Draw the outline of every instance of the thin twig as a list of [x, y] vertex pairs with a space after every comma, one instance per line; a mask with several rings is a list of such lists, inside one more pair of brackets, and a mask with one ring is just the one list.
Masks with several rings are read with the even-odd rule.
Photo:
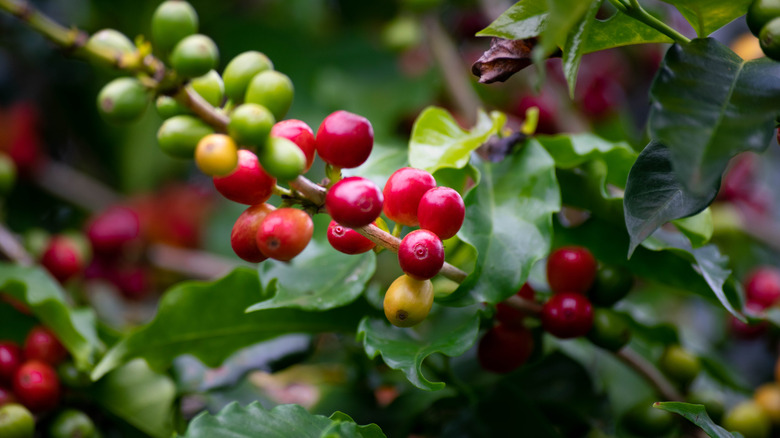
[[227, 274], [234, 269], [240, 266], [248, 266], [217, 255], [201, 251], [176, 247], [158, 243], [150, 246], [147, 252], [148, 257], [154, 266], [175, 272], [180, 273], [193, 278], [206, 279], [213, 279], [221, 277]]
[[318, 206], [323, 206], [325, 203], [325, 199], [327, 191], [324, 187], [316, 184], [303, 176], [298, 176], [297, 178], [289, 182], [290, 187], [301, 194], [307, 199]]
[[226, 132], [229, 119], [226, 115], [218, 111], [212, 106], [199, 94], [190, 86], [186, 86], [181, 89], [177, 95], [177, 99], [181, 101], [185, 105], [194, 112], [197, 116], [220, 132]]
[[18, 264], [26, 266], [30, 266], [34, 264], [34, 259], [17, 239], [11, 231], [2, 224], [0, 224], [0, 252], [6, 255], [9, 259]]
[[524, 312], [531, 315], [539, 315], [542, 311], [542, 306], [534, 301], [528, 300], [516, 295], [511, 296], [503, 302], [511, 307]]
[[683, 397], [679, 392], [660, 372], [654, 365], [628, 347], [625, 347], [614, 354], [615, 356], [645, 378], [658, 392], [667, 401], [684, 401]]
[[101, 182], [67, 165], [50, 160], [46, 161], [36, 168], [33, 178], [34, 182], [46, 191], [70, 202], [91, 212], [100, 211], [111, 205], [115, 204], [120, 201], [120, 196]]

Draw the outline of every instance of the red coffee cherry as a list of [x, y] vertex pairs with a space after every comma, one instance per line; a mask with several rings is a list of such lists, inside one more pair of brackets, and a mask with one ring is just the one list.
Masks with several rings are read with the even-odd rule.
[[318, 129], [315, 142], [317, 152], [323, 161], [333, 166], [344, 168], [352, 168], [357, 167], [367, 160], [373, 147], [373, 129], [371, 123], [364, 117], [345, 111], [336, 111], [325, 118]]
[[129, 300], [138, 301], [142, 300], [151, 293], [149, 273], [145, 267], [129, 265], [131, 266], [113, 266], [108, 269], [106, 273], [106, 278], [118, 288], [123, 297]]
[[311, 239], [313, 232], [313, 223], [311, 217], [304, 211], [292, 208], [281, 208], [267, 214], [260, 224], [257, 233], [257, 246], [263, 254], [270, 258], [283, 261], [289, 261], [303, 251]]
[[[523, 327], [523, 318], [528, 315], [520, 310], [510, 306], [503, 302], [501, 302], [496, 305], [495, 319], [501, 324], [510, 327]], [[534, 301], [535, 297], [535, 292], [527, 282], [521, 288], [516, 294], [518, 296], [529, 301]]]
[[47, 363], [35, 360], [26, 361], [18, 370], [13, 380], [13, 390], [16, 396], [24, 406], [33, 411], [43, 411], [53, 409], [59, 404], [60, 394], [60, 386], [58, 377], [56, 371]]
[[17, 370], [21, 365], [23, 361], [22, 349], [13, 341], [2, 341], [0, 344], [0, 383], [10, 383]]
[[421, 228], [429, 230], [438, 235], [442, 240], [450, 238], [456, 235], [463, 223], [465, 215], [465, 207], [463, 199], [457, 191], [448, 187], [436, 187], [427, 191], [422, 197], [419, 203], [417, 213], [419, 223]]
[[78, 248], [74, 242], [68, 238], [63, 236], [54, 236], [49, 242], [48, 246], [41, 258], [41, 263], [59, 282], [64, 282], [78, 274], [84, 268], [84, 262]]
[[396, 223], [409, 226], [418, 226], [418, 207], [423, 196], [427, 191], [436, 187], [436, 182], [432, 175], [424, 170], [406, 167], [399, 169], [392, 174], [386, 183], [383, 192], [385, 200], [384, 207], [384, 213], [388, 218]]
[[260, 263], [268, 258], [259, 250], [257, 242], [257, 232], [260, 224], [267, 215], [276, 209], [272, 205], [263, 203], [249, 207], [243, 212], [236, 221], [232, 229], [231, 238], [231, 246], [235, 253], [241, 258], [251, 263]]
[[374, 248], [376, 244], [372, 241], [350, 228], [343, 226], [332, 220], [329, 225], [327, 233], [327, 238], [332, 247], [338, 251], [347, 254], [359, 254], [369, 251]]
[[68, 352], [53, 332], [47, 328], [42, 326], [36, 326], [29, 331], [24, 343], [24, 357], [28, 360], [37, 360], [45, 362], [52, 365], [57, 365], [67, 358]]
[[433, 233], [427, 230], [417, 230], [411, 232], [404, 237], [399, 245], [398, 254], [399, 263], [402, 270], [411, 277], [418, 280], [423, 280], [433, 278], [441, 269], [444, 262], [444, 249], [441, 239]]
[[761, 267], [751, 272], [745, 284], [745, 289], [747, 301], [755, 303], [765, 308], [772, 307], [780, 298], [780, 271], [772, 267]]
[[499, 324], [487, 331], [478, 344], [477, 356], [480, 364], [485, 370], [497, 373], [507, 373], [516, 369], [525, 363], [532, 353], [534, 344], [531, 332], [526, 327], [509, 327]]
[[271, 129], [270, 136], [285, 138], [296, 144], [303, 152], [306, 157], [306, 165], [304, 172], [308, 171], [312, 166], [315, 156], [316, 149], [315, 144], [315, 139], [313, 131], [306, 123], [300, 120], [293, 119], [289, 119], [275, 123]]
[[325, 202], [326, 209], [333, 220], [344, 226], [351, 228], [358, 228], [372, 223], [381, 214], [384, 197], [378, 187], [370, 180], [360, 177], [349, 177], [343, 179], [332, 186], [328, 191]]
[[257, 205], [266, 202], [271, 196], [277, 180], [271, 176], [262, 168], [256, 155], [250, 151], [242, 149], [238, 151], [238, 164], [236, 170], [227, 176], [221, 177], [214, 177], [213, 182], [216, 189], [226, 198], [232, 201], [249, 205]]
[[591, 329], [593, 322], [593, 308], [590, 302], [584, 295], [574, 292], [561, 292], [553, 295], [543, 306], [541, 318], [543, 328], [548, 332], [556, 337], [564, 339], [584, 336]]
[[93, 218], [87, 230], [87, 236], [90, 241], [93, 251], [97, 254], [110, 256], [119, 254], [132, 242], [139, 238], [141, 230], [139, 215], [134, 211], [126, 207], [118, 206], [114, 206], [102, 212]]
[[552, 252], [549, 257], [547, 263], [547, 277], [549, 285], [552, 291], [556, 293], [563, 292], [576, 292], [583, 293], [587, 292], [595, 280], [597, 269], [597, 263], [595, 259], [588, 249], [580, 246], [570, 246], [560, 248]]
[[[734, 336], [740, 339], [755, 339], [765, 334], [768, 329], [768, 325], [767, 321], [763, 321], [751, 324], [744, 323], [733, 316], [730, 313], [727, 317], [729, 321], [729, 327]], [[748, 312], [746, 313], [760, 314], [765, 309], [763, 305], [755, 302], [749, 301], [745, 303], [745, 308]]]

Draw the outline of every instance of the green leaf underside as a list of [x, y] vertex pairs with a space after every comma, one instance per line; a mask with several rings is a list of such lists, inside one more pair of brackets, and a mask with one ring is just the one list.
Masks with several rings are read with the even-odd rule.
[[716, 438], [735, 438], [736, 436], [714, 422], [708, 415], [704, 406], [699, 404], [694, 404], [679, 402], [658, 402], [653, 405], [656, 408], [677, 414], [682, 416], [703, 430], [709, 437]]
[[775, 118], [780, 110], [780, 64], [765, 58], [746, 62], [721, 43], [711, 39], [697, 39], [686, 45], [674, 45], [668, 51], [651, 87], [652, 102], [649, 123], [651, 138], [667, 146], [671, 152], [671, 162], [678, 179], [688, 192], [705, 197], [716, 187], [730, 158], [743, 151], [761, 152], [768, 146], [774, 132]]
[[692, 247], [697, 248], [702, 246], [711, 240], [714, 230], [714, 225], [711, 211], [709, 207], [697, 214], [686, 218], [679, 219], [672, 221], [676, 228], [686, 236], [690, 240]]
[[604, 20], [593, 20], [586, 38], [582, 49], [583, 53], [590, 53], [611, 48], [629, 45], [652, 43], [672, 43], [673, 40], [659, 31], [623, 13], [617, 12], [614, 15]]
[[646, 239], [656, 230], [668, 221], [693, 215], [705, 209], [714, 199], [718, 190], [718, 185], [711, 187], [709, 191], [701, 196], [691, 192], [679, 182], [672, 168], [670, 149], [653, 140], [640, 154], [629, 174], [624, 197], [624, 210], [626, 227], [630, 236], [629, 258], [638, 245]]
[[362, 340], [367, 355], [371, 358], [381, 355], [384, 361], [390, 368], [402, 371], [410, 382], [422, 390], [439, 390], [445, 387], [444, 382], [431, 382], [423, 374], [422, 367], [424, 359], [433, 353], [441, 353], [452, 357], [461, 355], [471, 347], [475, 341], [479, 330], [479, 312], [477, 307], [457, 308], [435, 307], [436, 313], [414, 328], [402, 328], [394, 327], [384, 319], [366, 317], [360, 323], [358, 330], [358, 341]]
[[480, 146], [492, 135], [497, 134], [506, 122], [506, 115], [495, 111], [488, 114], [479, 109], [476, 125], [469, 131], [463, 129], [449, 112], [444, 109], [436, 107], [429, 107], [421, 112], [414, 124], [409, 144], [409, 162], [411, 166], [433, 173], [442, 168], [462, 168], [468, 164], [472, 152]]
[[77, 312], [67, 306], [64, 292], [55, 280], [39, 267], [26, 267], [4, 263], [0, 263], [0, 291], [27, 305], [38, 320], [56, 333], [59, 339], [71, 354], [77, 366], [83, 370], [91, 369], [95, 362], [97, 353], [104, 348], [96, 333], [95, 326], [89, 322], [94, 320], [94, 315], [88, 310]]
[[111, 349], [94, 369], [92, 376], [94, 380], [120, 365], [138, 357], [144, 358], [155, 369], [164, 369], [176, 357], [183, 354], [191, 354], [208, 366], [215, 367], [238, 349], [287, 333], [313, 333], [333, 331], [353, 332], [364, 309], [360, 303], [323, 312], [309, 312], [297, 309], [268, 309], [245, 314], [246, 308], [267, 297], [263, 294], [257, 272], [247, 268], [239, 268], [221, 279], [213, 282], [182, 282], [165, 293], [161, 300], [157, 314], [151, 322], [126, 336]]
[[460, 239], [477, 250], [477, 258], [474, 270], [460, 286], [449, 296], [436, 299], [443, 304], [462, 306], [480, 302], [497, 303], [514, 294], [524, 283], [533, 264], [547, 255], [550, 247], [552, 224], [552, 214], [560, 209], [560, 197], [553, 160], [537, 141], [531, 140], [520, 150], [507, 157], [500, 163], [475, 163], [482, 176], [480, 184], [469, 192], [465, 198], [466, 218], [458, 235]]
[[566, 38], [565, 44], [562, 49], [563, 70], [568, 84], [570, 97], [574, 98], [575, 89], [577, 76], [580, 64], [588, 38], [592, 28], [596, 21], [595, 18], [603, 0], [599, 0], [592, 2], [579, 21], [573, 27]]
[[678, 10], [694, 29], [699, 37], [705, 37], [737, 18], [745, 14], [752, 0], [709, 0], [705, 1], [697, 0], [661, 0], [676, 7]]
[[547, 5], [545, 1], [533, 0], [521, 0], [512, 6], [487, 27], [476, 34], [476, 36], [490, 36], [507, 39], [525, 39], [535, 37], [541, 34], [544, 28], [547, 17]]
[[215, 415], [204, 412], [191, 421], [183, 438], [285, 438], [289, 437], [304, 438], [315, 438], [336, 436], [342, 438], [378, 438], [385, 437], [380, 428], [374, 424], [359, 426], [347, 415], [340, 412], [334, 413], [330, 418], [320, 415], [312, 415], [299, 405], [279, 405], [270, 410], [266, 410], [256, 401], [244, 407], [233, 401]]

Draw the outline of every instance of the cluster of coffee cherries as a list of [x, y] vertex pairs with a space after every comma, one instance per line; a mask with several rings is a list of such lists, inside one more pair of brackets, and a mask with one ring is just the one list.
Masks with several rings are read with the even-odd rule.
[[[611, 351], [617, 351], [627, 344], [630, 338], [629, 320], [610, 308], [625, 296], [633, 286], [633, 275], [622, 267], [599, 266], [595, 258], [587, 248], [579, 246], [566, 246], [554, 250], [546, 260], [547, 278], [551, 294], [538, 313], [531, 310], [522, 310], [505, 302], [496, 304], [495, 323], [480, 340], [478, 347], [478, 358], [484, 369], [499, 373], [506, 373], [514, 370], [526, 362], [533, 352], [534, 344], [532, 333], [525, 323], [528, 316], [538, 316], [543, 330], [558, 338], [567, 339], [586, 336], [596, 345]], [[528, 302], [535, 303], [536, 293], [530, 285], [526, 284], [515, 295]]]
[[760, 47], [766, 56], [775, 60], [780, 60], [780, 2], [773, 0], [753, 0], [746, 15], [747, 24], [751, 32], [759, 38]]

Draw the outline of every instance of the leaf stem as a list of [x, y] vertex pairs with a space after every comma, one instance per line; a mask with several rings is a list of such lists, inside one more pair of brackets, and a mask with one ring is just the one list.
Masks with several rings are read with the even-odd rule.
[[668, 401], [684, 401], [684, 397], [679, 392], [660, 372], [656, 367], [629, 347], [625, 347], [614, 354], [618, 359], [644, 377], [658, 392], [663, 397]]
[[621, 12], [651, 27], [666, 35], [677, 43], [684, 44], [690, 43], [691, 40], [650, 14], [639, 4], [638, 0], [629, 0], [630, 4], [626, 5], [622, 0], [610, 0], [611, 3]]

